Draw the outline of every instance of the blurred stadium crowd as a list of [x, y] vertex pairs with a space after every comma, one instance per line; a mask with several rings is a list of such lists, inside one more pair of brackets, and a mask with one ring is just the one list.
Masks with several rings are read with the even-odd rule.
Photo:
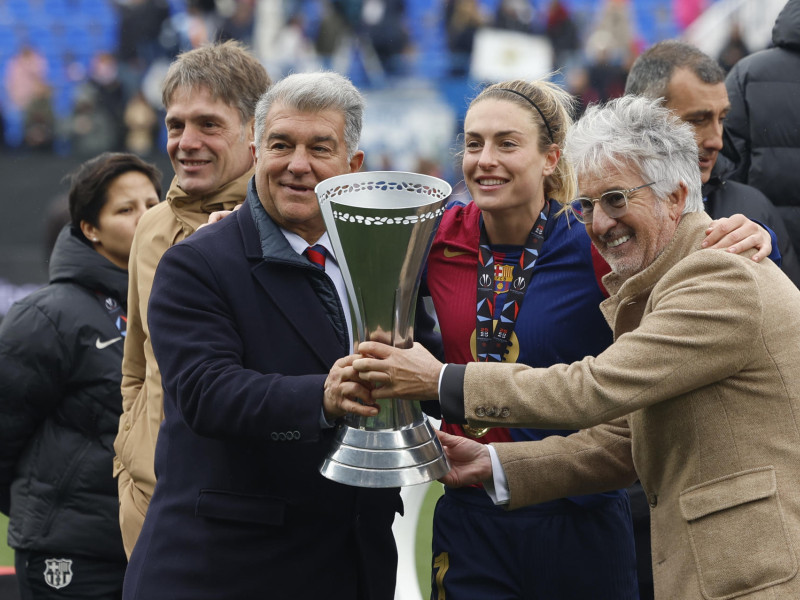
[[[550, 74], [579, 99], [579, 107], [622, 94], [629, 66], [642, 50], [663, 39], [683, 36], [714, 9], [739, 0], [0, 0], [0, 153], [6, 189], [1, 201], [7, 206], [15, 204], [0, 228], [0, 311], [32, 285], [46, 281], [46, 258], [65, 211], [59, 179], [79, 162], [104, 151], [130, 151], [163, 166], [164, 173], [171, 173], [166, 156], [160, 85], [168, 65], [177, 54], [209, 41], [236, 38], [249, 46], [275, 80], [291, 72], [332, 69], [349, 76], [368, 98], [361, 146], [367, 157], [363, 169], [412, 171], [440, 176], [454, 183], [456, 197], [464, 193], [454, 146], [468, 102], [484, 83], [514, 78], [533, 79]], [[731, 17], [724, 26], [714, 25], [721, 63], [728, 66], [749, 51]], [[751, 34], [753, 14], [744, 19]], [[769, 12], [759, 3], [758, 12]]]
[[623, 87], [626, 68], [640, 50], [656, 41], [678, 35], [707, 2], [664, 0], [371, 0], [1, 0], [0, 5], [0, 71], [3, 77], [2, 108], [2, 140], [6, 148], [39, 150], [90, 156], [104, 150], [129, 150], [143, 155], [162, 150], [159, 80], [174, 55], [210, 40], [236, 38], [250, 45], [275, 79], [287, 72], [330, 68], [346, 74], [364, 91], [423, 85], [434, 89], [460, 116], [471, 79], [486, 79], [486, 68], [476, 73], [474, 50], [480, 43], [481, 60], [502, 69], [507, 61], [524, 60], [507, 55], [520, 35], [546, 42], [545, 50], [535, 61], [543, 72], [560, 69], [566, 85], [587, 102], [617, 95]]

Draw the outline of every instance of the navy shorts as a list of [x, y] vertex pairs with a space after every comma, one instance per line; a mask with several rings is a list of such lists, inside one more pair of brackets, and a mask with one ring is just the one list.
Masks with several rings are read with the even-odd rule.
[[447, 489], [436, 505], [433, 523], [432, 600], [465, 600], [520, 600], [639, 600], [635, 550], [629, 501], [624, 491], [590, 505], [580, 505], [565, 499], [511, 511], [495, 506], [483, 490], [472, 488]]

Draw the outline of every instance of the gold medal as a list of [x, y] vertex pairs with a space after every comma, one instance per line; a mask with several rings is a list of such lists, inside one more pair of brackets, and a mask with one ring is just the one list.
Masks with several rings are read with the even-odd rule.
[[474, 438], [480, 438], [484, 436], [488, 433], [491, 428], [490, 427], [476, 428], [470, 426], [465, 424], [462, 427], [465, 432], [470, 436]]

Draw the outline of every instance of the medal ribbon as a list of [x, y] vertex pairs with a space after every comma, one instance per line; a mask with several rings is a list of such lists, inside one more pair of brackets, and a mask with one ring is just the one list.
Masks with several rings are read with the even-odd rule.
[[542, 211], [530, 232], [524, 248], [517, 263], [513, 267], [513, 278], [505, 298], [505, 302], [496, 326], [493, 327], [495, 295], [494, 259], [482, 219], [481, 219], [479, 258], [477, 270], [476, 354], [478, 362], [503, 362], [530, 279], [543, 242], [545, 228], [550, 203], [546, 201]]

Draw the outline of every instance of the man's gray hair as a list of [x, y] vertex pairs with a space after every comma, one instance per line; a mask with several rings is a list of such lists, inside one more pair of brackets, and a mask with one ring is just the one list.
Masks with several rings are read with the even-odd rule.
[[664, 98], [669, 102], [668, 87], [676, 69], [687, 69], [704, 83], [712, 85], [724, 82], [727, 75], [718, 62], [691, 44], [677, 40], [666, 40], [655, 44], [642, 53], [636, 60], [632, 66], [626, 80], [625, 93], [646, 96], [650, 98]]
[[591, 105], [581, 118], [566, 134], [565, 156], [573, 165], [578, 177], [601, 177], [610, 166], [620, 169], [632, 168], [638, 171], [646, 182], [656, 181], [652, 188], [657, 198], [664, 200], [683, 182], [689, 189], [683, 213], [704, 212], [701, 190], [701, 176], [698, 166], [698, 153], [693, 126], [683, 122], [669, 110], [662, 106], [660, 100], [631, 95], [627, 95], [602, 105]]
[[255, 147], [258, 154], [266, 127], [266, 117], [271, 107], [276, 103], [294, 109], [306, 112], [317, 112], [325, 110], [336, 110], [344, 115], [344, 135], [348, 160], [357, 152], [362, 128], [365, 103], [364, 98], [349, 79], [337, 73], [326, 71], [323, 72], [291, 74], [272, 85], [267, 92], [262, 95], [256, 107], [255, 116]]

